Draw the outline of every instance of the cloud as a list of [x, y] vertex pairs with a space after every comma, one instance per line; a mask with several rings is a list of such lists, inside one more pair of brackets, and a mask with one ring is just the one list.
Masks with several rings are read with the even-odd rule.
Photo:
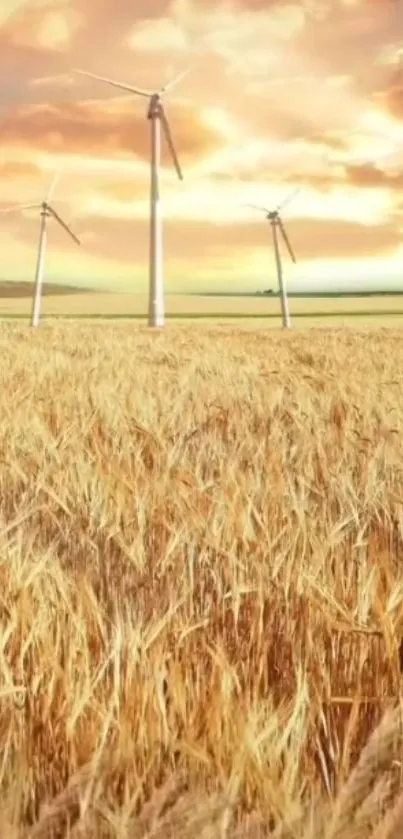
[[348, 151], [351, 146], [351, 136], [346, 132], [325, 129], [325, 130], [309, 133], [305, 139], [309, 143], [325, 150]]
[[138, 49], [147, 52], [158, 53], [162, 51], [171, 51], [180, 52], [187, 51], [188, 41], [186, 34], [173, 20], [167, 17], [163, 17], [158, 20], [153, 20], [147, 19], [135, 25], [127, 39], [127, 44], [134, 50]]
[[[138, 0], [134, 9], [132, 0], [117, 0], [113, 8], [102, 0], [42, 0], [37, 4], [18, 5], [18, 0], [12, 0], [17, 6], [3, 22], [0, 14], [0, 73], [9, 81], [0, 92], [0, 106], [6, 109], [21, 103], [36, 103], [41, 100], [37, 87], [31, 81], [48, 79], [47, 85], [50, 89], [49, 101], [54, 101], [56, 91], [53, 79], [71, 72], [72, 66], [87, 66], [97, 59], [98, 45], [102, 44], [102, 71], [110, 75], [119, 75], [119, 67], [123, 67], [123, 75], [139, 72], [138, 51], [134, 53], [127, 41], [128, 35], [134, 23], [142, 18], [158, 18], [160, 14], [169, 9], [170, 3], [157, 0]], [[151, 76], [155, 71], [155, 57], [151, 56], [149, 64], [142, 59], [140, 73]], [[162, 55], [162, 63], [167, 62], [167, 55]]]
[[386, 223], [382, 225], [366, 225], [356, 222], [328, 219], [298, 219], [286, 226], [298, 259], [304, 260], [317, 259], [357, 258], [357, 259], [389, 253], [396, 249], [401, 244], [401, 236], [398, 228]]
[[75, 31], [79, 25], [79, 17], [73, 9], [67, 9], [57, 10], [51, 6], [47, 8], [28, 8], [24, 9], [14, 27], [9, 29], [14, 47], [30, 47], [34, 45], [41, 49], [52, 51], [63, 51], [69, 48]]
[[0, 175], [2, 182], [9, 181], [21, 180], [25, 182], [27, 179], [36, 178], [41, 175], [41, 169], [33, 163], [22, 160], [11, 160], [0, 163]]
[[[164, 236], [167, 260], [187, 262], [196, 259], [204, 264], [218, 260], [244, 260], [246, 265], [253, 251], [270, 254], [271, 244], [269, 224], [263, 220], [255, 223], [211, 224], [207, 222], [166, 221]], [[369, 226], [355, 222], [336, 220], [302, 218], [285, 221], [287, 231], [299, 261], [315, 259], [359, 258], [390, 252], [400, 245], [401, 239], [398, 227], [389, 224]], [[139, 259], [141, 253], [144, 262], [148, 257], [148, 221], [102, 220], [96, 217], [89, 217], [81, 220], [80, 227], [85, 241], [86, 234], [90, 234], [89, 252], [112, 260], [120, 257], [124, 260]]]
[[[337, 188], [343, 189], [354, 187], [358, 189], [385, 190], [396, 192], [403, 190], [403, 175], [399, 167], [393, 168], [390, 164], [383, 167], [370, 159], [362, 159], [355, 162], [348, 162], [352, 158], [351, 151], [341, 156], [336, 155], [339, 150], [346, 151], [347, 145], [339, 141], [336, 136], [334, 145], [336, 156], [323, 154], [314, 155], [310, 158], [306, 155], [301, 155], [302, 160], [299, 166], [298, 144], [292, 154], [292, 147], [288, 154], [288, 162], [284, 152], [282, 169], [276, 165], [276, 161], [270, 158], [269, 152], [266, 153], [267, 166], [239, 164], [233, 167], [231, 175], [227, 172], [215, 175], [217, 179], [229, 182], [236, 181], [262, 184], [262, 174], [267, 179], [280, 176], [280, 181], [325, 192]], [[314, 147], [320, 139], [319, 135], [315, 140]], [[303, 142], [309, 146], [309, 139]], [[331, 151], [334, 144], [330, 141]], [[388, 155], [385, 155], [387, 164]]]
[[[132, 0], [116, 0], [113, 10], [104, 0], [71, 0], [68, 8], [54, 0], [45, 0], [40, 6], [24, 8], [12, 16], [0, 33], [0, 68], [13, 78], [12, 90], [5, 94], [8, 100], [23, 98], [24, 78], [49, 77], [49, 102], [54, 101], [57, 93], [50, 77], [65, 74], [71, 66], [80, 66], [101, 74], [131, 79], [147, 86], [158, 82], [182, 66], [186, 45], [201, 38], [205, 46], [204, 56], [188, 54], [194, 69], [186, 89], [187, 95], [194, 94], [198, 101], [218, 104], [220, 99], [243, 123], [246, 131], [283, 138], [306, 137], [314, 131], [351, 124], [360, 105], [357, 97], [360, 86], [358, 67], [372, 67], [377, 55], [394, 34], [388, 12], [389, 0], [370, 7], [363, 0], [353, 6], [333, 0], [313, 4], [321, 9], [320, 17], [312, 12], [312, 2], [273, 0], [210, 0], [201, 7], [192, 0], [138, 0], [134, 10]], [[70, 27], [68, 41], [41, 35], [46, 29], [57, 31], [56, 15]], [[92, 96], [108, 97], [113, 91], [94, 82], [90, 88]], [[24, 101], [38, 102], [38, 88], [33, 86]], [[95, 44], [102, 45], [102, 61], [97, 57]], [[238, 66], [240, 84], [231, 72]], [[63, 43], [69, 45], [69, 56], [64, 53]], [[76, 91], [76, 99], [80, 96], [80, 86]]]
[[13, 51], [19, 58], [39, 56], [51, 56], [68, 50], [73, 41], [75, 33], [80, 24], [80, 17], [74, 8], [54, 0], [44, 0], [37, 4], [25, 4], [15, 9], [6, 20], [0, 23], [0, 43], [3, 53], [5, 50], [9, 58]]
[[[340, 214], [340, 219], [291, 219], [288, 230], [300, 260], [384, 255], [400, 243], [397, 224], [369, 226], [342, 219], [362, 217], [369, 221], [393, 215], [403, 184], [399, 172], [377, 162], [378, 147], [374, 139], [378, 123], [386, 135], [403, 117], [403, 80], [396, 68], [397, 36], [403, 23], [402, 0], [203, 0], [116, 0], [112, 5], [104, 0], [43, 0], [35, 4], [13, 0], [13, 11], [5, 20], [0, 9], [0, 70], [7, 81], [0, 92], [3, 201], [24, 199], [37, 178], [40, 189], [58, 156], [66, 158], [73, 169], [90, 161], [110, 168], [115, 181], [92, 172], [91, 178], [67, 177], [70, 203], [61, 209], [74, 219], [76, 210], [94, 216], [75, 216], [94, 258], [145, 272], [148, 258], [148, 221], [137, 217], [147, 212], [149, 133], [144, 101], [119, 97], [111, 87], [70, 75], [73, 66], [150, 87], [191, 63], [193, 71], [167, 101], [167, 111], [184, 172], [191, 170], [181, 190], [166, 184], [167, 221], [165, 232], [168, 266], [193, 265], [196, 251], [204, 268], [222, 263], [228, 273], [235, 263], [267, 257], [269, 231], [260, 223], [211, 224], [212, 217], [220, 217], [220, 205], [234, 206], [235, 185], [241, 197], [249, 184], [261, 196], [266, 182], [271, 195], [298, 183], [306, 188], [305, 214]], [[36, 232], [27, 217], [1, 219], [15, 238], [34, 245]], [[60, 235], [52, 230], [52, 241], [57, 249]], [[200, 221], [189, 221], [195, 207]], [[120, 214], [134, 218], [117, 220], [110, 217]], [[164, 164], [172, 165], [164, 147]], [[354, 134], [365, 124], [369, 131]], [[199, 48], [192, 54], [189, 48], [192, 43]]]
[[291, 183], [316, 189], [321, 192], [327, 192], [338, 187], [342, 189], [354, 187], [358, 189], [387, 190], [398, 193], [403, 190], [403, 174], [399, 171], [387, 171], [369, 161], [364, 163], [338, 165], [319, 168], [308, 173], [306, 171], [291, 173], [285, 180]]
[[346, 167], [346, 176], [349, 183], [360, 188], [384, 188], [398, 191], [403, 190], [403, 173], [399, 172], [387, 172], [372, 164], [364, 164], [362, 165], [351, 165]]
[[[251, 102], [244, 101], [241, 93], [239, 100], [246, 122], [251, 125], [251, 130], [261, 133], [265, 131], [278, 138], [305, 137], [324, 129], [351, 130], [365, 110], [371, 105], [371, 95], [389, 84], [390, 70], [378, 61], [387, 44], [393, 52], [398, 22], [395, 13], [397, 7], [403, 8], [401, 3], [385, 2], [376, 4], [364, 2], [346, 4], [332, 0], [332, 3], [319, 4], [323, 12], [321, 17], [306, 13], [304, 23], [288, 43], [282, 38], [270, 38], [270, 50], [266, 49], [267, 61], [271, 56], [272, 66], [262, 67], [261, 73], [254, 65], [251, 83], [246, 83]], [[265, 17], [263, 4], [243, 1], [238, 6], [254, 11], [262, 5], [261, 13], [249, 16], [255, 27], [255, 37], [240, 39], [234, 54], [238, 53], [244, 55], [243, 62], [239, 62], [239, 74], [247, 69], [249, 54], [252, 62], [270, 16], [269, 11]], [[263, 106], [256, 106], [259, 97]]]
[[[59, 18], [58, 24], [49, 16], [55, 13], [55, 3], [50, 0], [39, 5], [27, 4], [16, 8], [0, 26], [0, 73], [3, 79], [7, 79], [7, 84], [2, 86], [0, 93], [0, 107], [6, 112], [20, 103], [30, 101], [30, 97], [27, 93], [27, 87], [33, 78], [56, 74], [63, 71], [64, 48], [60, 50], [60, 35], [62, 30], [66, 34], [68, 27], [68, 14], [66, 20]], [[55, 32], [55, 41], [51, 41], [52, 25]], [[35, 94], [31, 91], [31, 97]]]
[[[125, 102], [89, 102], [65, 103], [61, 105], [49, 105], [45, 104], [20, 108], [4, 120], [0, 129], [0, 146], [12, 147], [81, 154], [91, 154], [96, 156], [119, 155], [128, 157], [136, 155], [145, 160], [149, 160], [149, 125], [145, 117], [133, 103], [125, 98]], [[218, 132], [204, 124], [202, 116], [195, 107], [188, 105], [171, 105], [168, 114], [178, 153], [183, 160], [196, 161], [220, 147], [222, 141]], [[164, 160], [168, 163], [168, 155], [164, 144]]]
[[137, 200], [143, 200], [148, 198], [150, 189], [148, 176], [140, 182], [137, 179], [115, 180], [111, 183], [104, 183], [99, 186], [99, 191], [105, 198], [114, 201], [125, 203], [131, 203]]
[[171, 0], [136, 0], [135, 7], [132, 0], [117, 0], [113, 7], [104, 0], [74, 0], [74, 8], [79, 14], [81, 21], [81, 28], [77, 33], [74, 44], [78, 52], [83, 53], [83, 48], [88, 50], [88, 40], [91, 39], [95, 43], [102, 43], [104, 53], [108, 47], [124, 49], [129, 55], [130, 47], [128, 35], [132, 30], [135, 23], [142, 20], [158, 20], [164, 16], [170, 17]]
[[[274, 276], [274, 262], [269, 224], [264, 220], [250, 223], [214, 224], [207, 222], [173, 221], [167, 220], [164, 229], [165, 264], [168, 284], [186, 280], [196, 285], [214, 277], [216, 283], [225, 278], [236, 283], [260, 276]], [[49, 277], [60, 275], [60, 257], [75, 267], [72, 276], [75, 281], [86, 276], [94, 277], [94, 265], [100, 277], [109, 277], [110, 284], [126, 277], [144, 287], [147, 281], [149, 232], [148, 219], [102, 219], [97, 216], [77, 218], [57, 201], [56, 208], [82, 241], [82, 247], [78, 250], [56, 223], [49, 224]], [[287, 253], [283, 250], [284, 264], [288, 271], [300, 271], [305, 259], [314, 262], [319, 272], [322, 261], [333, 264], [333, 272], [337, 271], [337, 260], [351, 259], [359, 265], [361, 260], [392, 257], [400, 244], [400, 235], [397, 225], [366, 226], [358, 222], [305, 218], [289, 220], [285, 219], [286, 229], [298, 260], [297, 266], [291, 268]], [[16, 213], [11, 216], [3, 216], [3, 237], [8, 233], [8, 252], [15, 256], [31, 248], [30, 262], [26, 262], [26, 270], [34, 269], [39, 220], [37, 213], [29, 214]]]
[[52, 76], [45, 76], [41, 78], [30, 79], [28, 83], [32, 87], [36, 88], [49, 87], [53, 87], [60, 88], [66, 86], [68, 87], [77, 85], [77, 79], [74, 77], [67, 74], [60, 74]]
[[377, 98], [384, 110], [388, 113], [395, 119], [399, 121], [403, 121], [403, 75], [400, 80], [396, 79], [396, 82], [387, 90], [379, 93]]

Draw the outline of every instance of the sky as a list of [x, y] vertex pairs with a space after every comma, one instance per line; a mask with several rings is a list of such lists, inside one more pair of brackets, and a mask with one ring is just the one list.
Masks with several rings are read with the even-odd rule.
[[1, 187], [0, 214], [1, 280], [33, 280], [39, 227], [39, 210], [3, 211], [15, 205], [42, 201], [55, 172], [62, 173], [54, 194], [53, 206], [82, 241], [79, 249], [53, 221], [48, 225], [47, 280], [116, 291], [145, 291], [148, 283], [149, 123], [146, 118], [147, 101], [72, 72], [76, 68], [153, 90], [189, 66], [189, 74], [166, 96], [166, 110], [185, 179], [179, 182], [165, 146], [160, 186], [164, 217], [166, 291], [254, 291], [276, 286], [270, 227], [263, 213], [244, 206], [249, 203], [273, 208], [299, 189], [283, 210], [283, 222], [298, 260], [294, 266], [284, 251], [284, 271], [290, 291], [316, 290], [403, 289], [403, 0], [162, 0], [0, 0], [0, 165]]

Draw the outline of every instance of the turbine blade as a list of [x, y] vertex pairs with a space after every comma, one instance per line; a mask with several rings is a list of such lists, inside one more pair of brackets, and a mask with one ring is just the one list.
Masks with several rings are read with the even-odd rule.
[[152, 92], [130, 85], [123, 83], [104, 77], [99, 76], [82, 70], [74, 69], [73, 72], [83, 76], [107, 83], [108, 84], [119, 89], [140, 95], [149, 98], [153, 95]]
[[61, 177], [61, 172], [59, 172], [55, 174], [53, 179], [49, 187], [49, 189], [45, 200], [48, 202], [50, 201], [54, 194], [55, 188]]
[[162, 107], [161, 110], [160, 117], [165, 137], [171, 154], [176, 171], [180, 180], [183, 180], [183, 175], [174, 145], [172, 136], [167, 118], [165, 112]]
[[297, 187], [296, 189], [292, 190], [282, 203], [277, 206], [276, 211], [278, 212], [284, 208], [291, 200], [293, 200], [296, 195], [301, 191], [301, 187]]
[[248, 204], [243, 204], [242, 206], [258, 210], [260, 210], [266, 213], [267, 213], [271, 212], [266, 208], [260, 205]]
[[296, 258], [287, 235], [281, 219], [279, 217], [278, 219], [278, 226], [282, 235], [284, 241], [293, 263], [296, 263]]
[[59, 224], [69, 235], [76, 243], [76, 244], [81, 245], [80, 241], [75, 235], [64, 221], [60, 217], [56, 212], [51, 206], [47, 205], [48, 209], [52, 215]]
[[184, 77], [188, 75], [191, 69], [189, 66], [188, 68], [178, 74], [166, 83], [158, 92], [160, 94], [167, 92], [177, 85]]
[[33, 204], [23, 204], [5, 208], [1, 208], [0, 211], [1, 214], [6, 214], [19, 211], [36, 208], [37, 209], [41, 207], [41, 203], [37, 203]]

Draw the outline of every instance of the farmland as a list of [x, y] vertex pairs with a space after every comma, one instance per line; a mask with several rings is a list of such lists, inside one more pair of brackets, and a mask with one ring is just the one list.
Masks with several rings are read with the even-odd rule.
[[[309, 298], [290, 298], [290, 309], [296, 325], [304, 328], [313, 325], [357, 325], [398, 326], [403, 324], [403, 295], [380, 295], [371, 297]], [[172, 294], [166, 297], [167, 319], [174, 321], [202, 321], [227, 322], [242, 321], [245, 325], [249, 323], [254, 327], [266, 326], [277, 327], [281, 325], [280, 301], [277, 297], [259, 296], [216, 297], [203, 295]], [[43, 302], [43, 313], [45, 317], [87, 320], [103, 319], [114, 320], [130, 319], [145, 320], [147, 316], [148, 300], [146, 293], [121, 293], [89, 291], [75, 291], [55, 294], [53, 288], [50, 293], [45, 295]], [[30, 295], [27, 291], [25, 297], [0, 296], [0, 318], [29, 319], [32, 304]]]
[[[0, 325], [2, 411], [0, 417], [1, 660], [0, 713], [2, 832], [5, 836], [112, 837], [212, 837], [259, 836], [275, 826], [288, 825], [277, 837], [369, 838], [384, 809], [391, 810], [400, 775], [399, 742], [386, 727], [360, 775], [341, 801], [340, 824], [323, 821], [379, 719], [400, 697], [403, 624], [402, 552], [403, 450], [403, 334], [396, 329], [320, 329], [287, 333], [220, 326], [173, 325], [160, 333], [135, 324], [48, 324], [36, 331], [14, 322]], [[73, 297], [44, 302], [71, 309]], [[310, 829], [310, 809], [318, 820]]]

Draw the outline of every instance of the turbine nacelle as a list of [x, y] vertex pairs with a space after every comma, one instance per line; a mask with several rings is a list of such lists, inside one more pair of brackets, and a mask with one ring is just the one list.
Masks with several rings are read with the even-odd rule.
[[40, 205], [40, 211], [41, 215], [48, 217], [50, 217], [51, 213], [51, 209], [47, 201], [43, 201]]
[[156, 93], [151, 96], [147, 113], [147, 119], [161, 118], [163, 107], [162, 98], [160, 93]]

